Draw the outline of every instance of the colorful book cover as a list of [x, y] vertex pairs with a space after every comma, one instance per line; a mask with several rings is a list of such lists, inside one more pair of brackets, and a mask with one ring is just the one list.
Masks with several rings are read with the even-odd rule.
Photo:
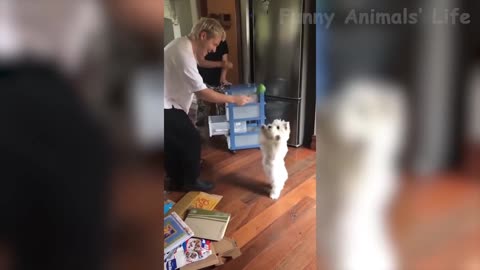
[[171, 209], [168, 213], [175, 212], [184, 220], [187, 210], [193, 208], [198, 208], [202, 209], [213, 210], [223, 197], [223, 196], [201, 192], [197, 192], [189, 192], [176, 203]]
[[179, 246], [194, 235], [194, 233], [184, 221], [173, 211], [171, 214], [164, 218], [164, 253], [166, 254]]
[[206, 258], [212, 254], [211, 241], [205, 239], [191, 238], [186, 241], [168, 256], [164, 261], [165, 269], [169, 270], [173, 270], [177, 269], [194, 262], [200, 261]]
[[202, 260], [211, 255], [212, 253], [211, 245], [211, 241], [210, 240], [195, 238], [190, 238], [190, 239], [183, 243], [182, 245], [186, 259], [187, 263], [190, 263]]
[[196, 208], [209, 210], [213, 210], [223, 197], [219, 195], [205, 193], [203, 192], [199, 192], [198, 194], [189, 206], [191, 207], [189, 208]]
[[184, 222], [194, 231], [196, 237], [201, 238], [218, 241], [223, 239], [227, 226], [230, 220], [231, 215], [227, 213], [202, 209], [190, 209]]

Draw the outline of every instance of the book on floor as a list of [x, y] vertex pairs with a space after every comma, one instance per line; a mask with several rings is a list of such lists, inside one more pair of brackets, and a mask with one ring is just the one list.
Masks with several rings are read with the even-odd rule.
[[200, 192], [196, 195], [194, 199], [190, 205], [191, 208], [196, 208], [200, 209], [213, 210], [223, 197], [223, 196], [212, 194], [201, 192]]
[[241, 252], [235, 240], [231, 239], [225, 237], [221, 240], [217, 242], [213, 241], [211, 243], [212, 254], [205, 259], [189, 264], [185, 266], [181, 267], [181, 270], [196, 270], [203, 269], [207, 267], [212, 267], [212, 266], [225, 264], [228, 260], [232, 259], [236, 259], [237, 257], [241, 256]]
[[223, 197], [223, 196], [219, 195], [211, 194], [203, 192], [193, 191], [194, 192], [189, 192], [183, 197], [173, 206], [169, 212], [170, 213], [174, 211], [183, 219], [185, 218], [185, 214], [187, 213], [188, 209], [196, 208], [209, 210], [213, 210]]
[[177, 269], [194, 262], [200, 261], [205, 259], [212, 254], [212, 245], [210, 240], [195, 238], [190, 238], [175, 250], [171, 252], [168, 256], [164, 261], [164, 268], [167, 270], [173, 270]]
[[174, 212], [164, 218], [164, 253], [166, 254], [170, 252], [192, 237], [194, 233], [188, 225]]
[[227, 213], [216, 211], [201, 209], [190, 209], [184, 222], [191, 228], [194, 233], [196, 237], [201, 238], [218, 241], [223, 239], [228, 224], [230, 220], [231, 215]]

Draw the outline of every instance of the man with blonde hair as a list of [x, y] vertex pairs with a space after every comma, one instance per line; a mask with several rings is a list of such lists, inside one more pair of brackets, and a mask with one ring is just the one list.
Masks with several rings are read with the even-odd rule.
[[198, 180], [200, 173], [201, 141], [199, 133], [189, 118], [188, 114], [194, 95], [199, 99], [214, 103], [233, 103], [242, 106], [251, 101], [248, 96], [230, 96], [219, 93], [207, 87], [198, 71], [197, 64], [202, 59], [210, 52], [214, 52], [219, 44], [226, 36], [224, 29], [217, 20], [210, 18], [201, 18], [193, 27], [189, 35], [175, 39], [164, 47], [165, 87], [164, 105], [165, 111], [165, 168], [173, 189], [181, 189], [185, 191], [194, 190], [207, 191], [213, 189], [213, 183]]

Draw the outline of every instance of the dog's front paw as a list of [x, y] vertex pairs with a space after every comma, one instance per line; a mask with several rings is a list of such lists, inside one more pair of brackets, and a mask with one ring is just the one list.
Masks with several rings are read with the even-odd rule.
[[280, 192], [278, 191], [273, 191], [273, 189], [270, 193], [270, 198], [276, 200], [280, 197]]

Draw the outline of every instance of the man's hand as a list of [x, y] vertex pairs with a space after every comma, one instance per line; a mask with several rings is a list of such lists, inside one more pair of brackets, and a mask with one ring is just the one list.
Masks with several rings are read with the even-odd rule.
[[229, 61], [222, 61], [222, 65], [221, 67], [225, 69], [232, 69], [233, 67], [233, 63]]
[[221, 85], [226, 86], [232, 85], [233, 84], [225, 79], [221, 79], [220, 82]]
[[204, 100], [208, 102], [220, 104], [223, 103], [233, 103], [239, 106], [242, 106], [252, 101], [252, 98], [248, 96], [241, 95], [237, 96], [233, 95], [228, 95], [220, 93], [208, 88], [198, 91], [195, 92], [197, 98]]
[[233, 103], [234, 103], [239, 106], [242, 106], [252, 101], [252, 99], [248, 96], [240, 95], [238, 96], [233, 96]]

